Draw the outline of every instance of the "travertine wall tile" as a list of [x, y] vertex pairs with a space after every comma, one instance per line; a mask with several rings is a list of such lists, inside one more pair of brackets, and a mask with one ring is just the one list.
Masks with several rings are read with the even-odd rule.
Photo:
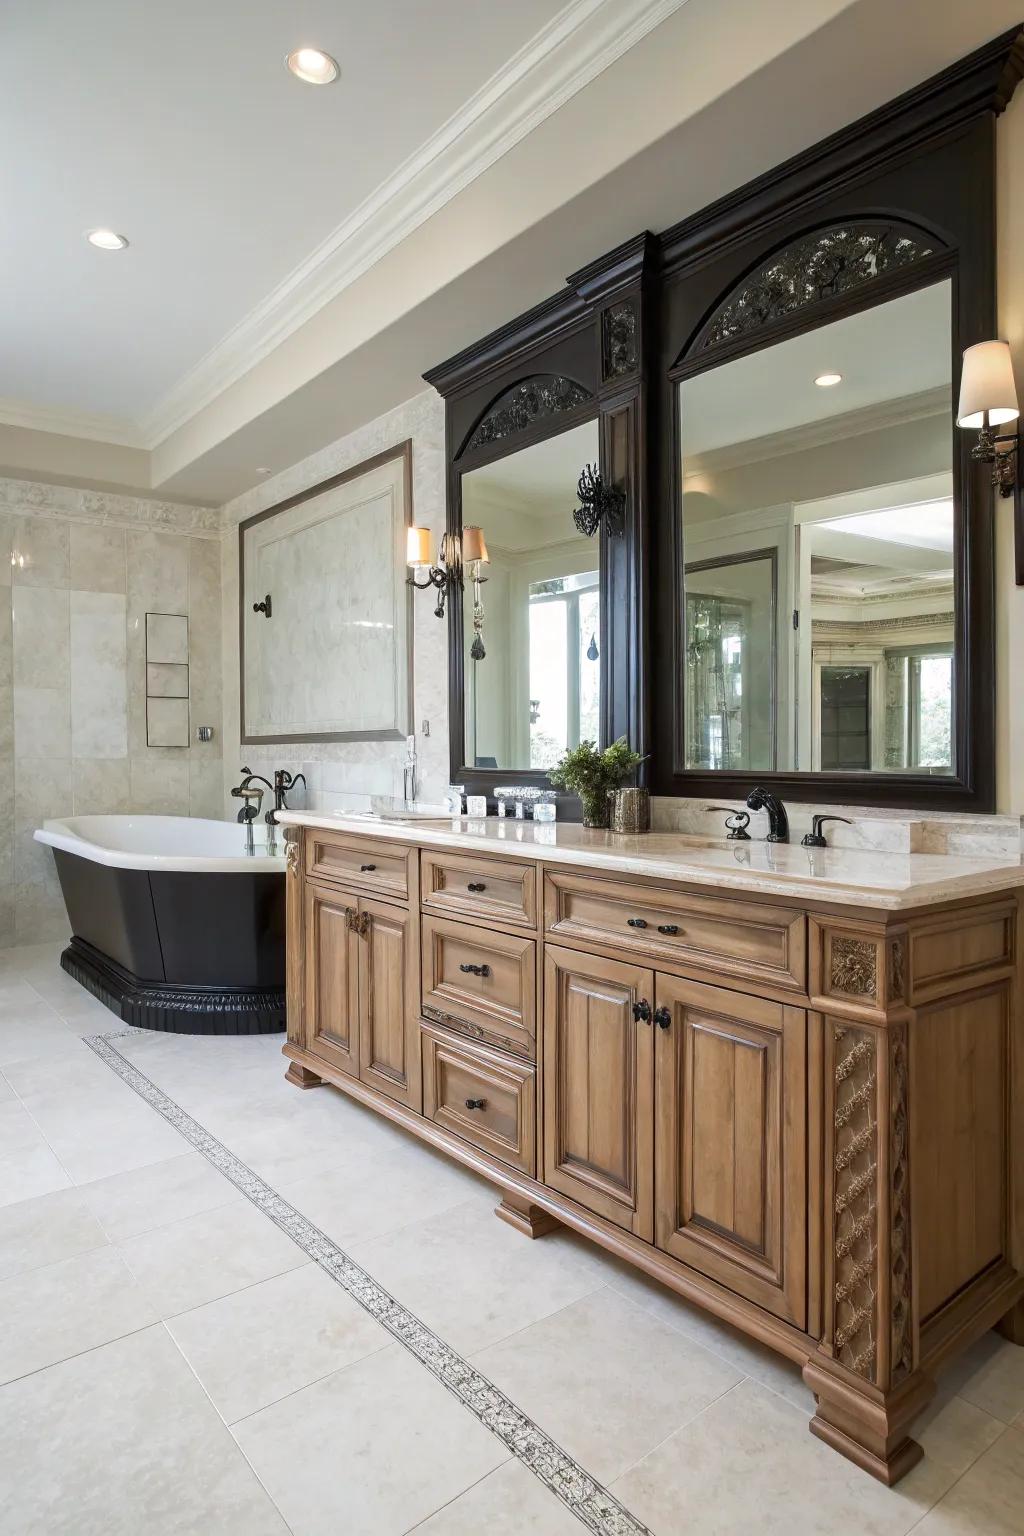
[[73, 524], [70, 529], [70, 584], [73, 589], [98, 592], [126, 593], [126, 567], [125, 532], [123, 528]]

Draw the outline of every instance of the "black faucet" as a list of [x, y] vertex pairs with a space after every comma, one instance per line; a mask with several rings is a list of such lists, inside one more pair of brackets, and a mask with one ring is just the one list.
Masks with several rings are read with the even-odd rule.
[[762, 786], [757, 786], [749, 794], [746, 801], [747, 807], [752, 810], [766, 810], [769, 820], [769, 830], [766, 840], [773, 843], [789, 843], [789, 827], [788, 818], [784, 805], [773, 793]]
[[273, 812], [267, 811], [266, 821], [276, 820], [276, 813], [287, 809], [286, 794], [296, 787], [300, 781], [305, 789], [308, 785], [303, 772], [293, 775], [286, 769], [277, 769], [274, 773], [274, 791], [275, 803]]
[[273, 787], [267, 779], [251, 772], [248, 767], [243, 765], [242, 771], [243, 778], [240, 784], [231, 790], [232, 797], [243, 798], [244, 803], [236, 818], [239, 823], [248, 823], [255, 819], [258, 812], [258, 805], [253, 805], [252, 801], [253, 797], [247, 794], [254, 782], [264, 784], [268, 790], [273, 791]]

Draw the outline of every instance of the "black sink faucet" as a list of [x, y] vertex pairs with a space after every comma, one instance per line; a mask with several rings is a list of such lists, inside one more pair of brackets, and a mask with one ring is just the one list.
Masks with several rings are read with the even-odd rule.
[[789, 826], [787, 813], [783, 804], [773, 793], [762, 786], [757, 786], [749, 794], [746, 801], [747, 807], [752, 810], [766, 810], [769, 820], [769, 829], [766, 841], [774, 843], [789, 843]]

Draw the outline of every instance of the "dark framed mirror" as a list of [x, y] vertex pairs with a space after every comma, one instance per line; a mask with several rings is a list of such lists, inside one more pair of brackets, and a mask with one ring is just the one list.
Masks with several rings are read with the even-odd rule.
[[655, 792], [669, 795], [741, 800], [758, 781], [791, 799], [984, 811], [994, 805], [993, 497], [954, 418], [962, 350], [995, 333], [994, 119], [1005, 103], [1001, 62], [994, 51], [966, 62], [663, 235], [656, 460], [652, 486], [654, 567], [650, 642]]
[[465, 550], [486, 549], [486, 562], [465, 562], [462, 591], [449, 608], [449, 728], [452, 781], [479, 795], [502, 783], [547, 785], [547, 773], [569, 748], [588, 738], [604, 745], [622, 735], [642, 742], [646, 725], [636, 671], [642, 651], [639, 565], [646, 525], [645, 486], [640, 473], [643, 441], [642, 334], [651, 236], [644, 235], [572, 277], [561, 294], [426, 376], [445, 395], [448, 456], [448, 532]]

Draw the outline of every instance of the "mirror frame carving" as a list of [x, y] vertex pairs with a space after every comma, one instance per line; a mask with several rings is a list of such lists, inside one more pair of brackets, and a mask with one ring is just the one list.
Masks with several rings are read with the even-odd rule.
[[[1024, 72], [1024, 28], [1017, 27], [882, 107], [655, 237], [646, 231], [571, 277], [558, 294], [423, 376], [445, 397], [449, 532], [461, 532], [461, 473], [596, 415], [600, 423], [601, 477], [626, 491], [626, 528], [622, 539], [602, 538], [602, 741], [625, 734], [636, 751], [652, 757], [639, 776], [659, 795], [745, 799], [756, 771], [685, 769], [683, 547], [677, 392], [680, 380], [717, 363], [949, 276], [952, 287], [952, 375], [950, 410], [955, 511], [956, 623], [955, 775], [762, 771], [755, 776], [789, 799], [984, 812], [995, 804], [994, 518], [1003, 514], [983, 468], [970, 463], [971, 436], [954, 427], [962, 348], [995, 335], [995, 125]], [[856, 253], [843, 274], [826, 276], [812, 302], [792, 304], [704, 347], [724, 309], [785, 252], [826, 232], [855, 226], [920, 242], [927, 251], [884, 250], [883, 272], [857, 282]], [[492, 789], [496, 775], [544, 785], [542, 770], [481, 770], [464, 763], [463, 610], [457, 602], [449, 610], [449, 721], [451, 778], [476, 794]], [[573, 382], [589, 394], [555, 415], [536, 413], [518, 429], [473, 442], [480, 425], [509, 393], [551, 374]]]

